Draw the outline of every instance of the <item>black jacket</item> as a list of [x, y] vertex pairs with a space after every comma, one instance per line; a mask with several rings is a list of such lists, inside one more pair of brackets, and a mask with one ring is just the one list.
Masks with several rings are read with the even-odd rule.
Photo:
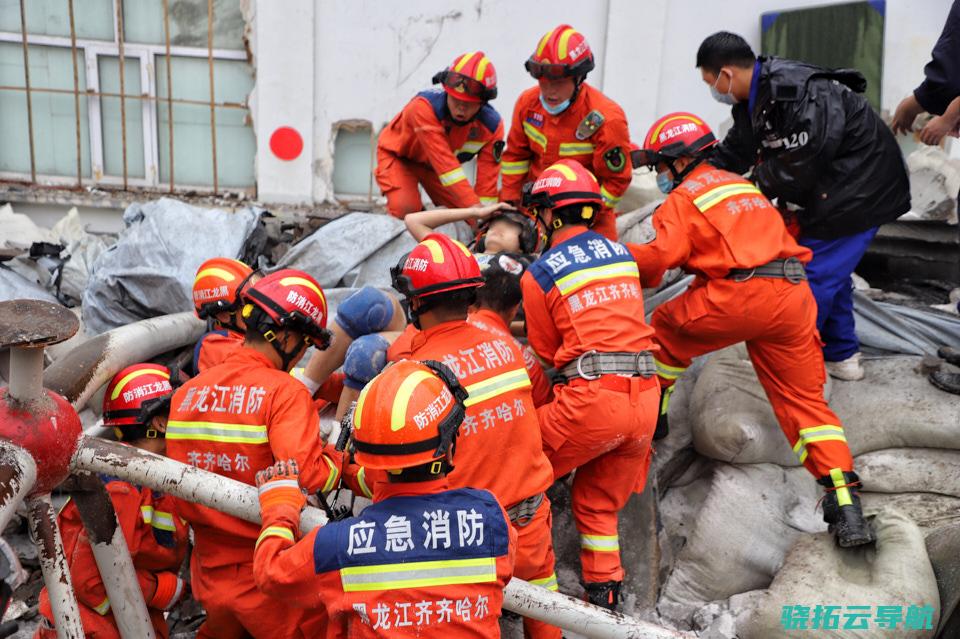
[[799, 220], [803, 236], [821, 239], [831, 239], [861, 232], [895, 219], [910, 209], [909, 180], [901, 152], [892, 133], [861, 94], [866, 85], [865, 78], [856, 70], [830, 70], [795, 61], [762, 57], [752, 114], [746, 102], [737, 103], [732, 110], [734, 125], [716, 149], [712, 162], [718, 166], [739, 173], [745, 173], [753, 166], [753, 179], [766, 196], [800, 206]]
[[925, 81], [913, 92], [916, 98], [925, 111], [936, 114], [942, 114], [952, 100], [960, 95], [960, 0], [955, 0], [950, 10], [942, 32], [932, 52], [931, 60], [924, 68]]

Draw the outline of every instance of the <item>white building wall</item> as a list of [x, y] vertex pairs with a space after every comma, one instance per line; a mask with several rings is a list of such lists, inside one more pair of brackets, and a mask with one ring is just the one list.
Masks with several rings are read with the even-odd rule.
[[[694, 66], [696, 49], [704, 37], [721, 28], [740, 33], [759, 49], [761, 12], [825, 4], [822, 0], [530, 0], [314, 0], [251, 0], [257, 81], [253, 110], [258, 142], [257, 171], [259, 198], [265, 202], [331, 201], [335, 124], [345, 120], [368, 120], [377, 131], [418, 91], [428, 87], [433, 74], [462, 52], [483, 49], [497, 67], [500, 94], [493, 105], [509, 120], [516, 96], [533, 82], [522, 67], [541, 34], [566, 21], [585, 33], [599, 64], [588, 80], [623, 105], [635, 140], [639, 140], [656, 116], [674, 110], [696, 111], [716, 128], [729, 118], [729, 108], [712, 101]], [[921, 81], [923, 67], [943, 25], [952, 0], [887, 0], [882, 108], [892, 112], [899, 100]], [[294, 126], [304, 137], [304, 153], [294, 161], [280, 161], [269, 152], [269, 136], [280, 125]]]

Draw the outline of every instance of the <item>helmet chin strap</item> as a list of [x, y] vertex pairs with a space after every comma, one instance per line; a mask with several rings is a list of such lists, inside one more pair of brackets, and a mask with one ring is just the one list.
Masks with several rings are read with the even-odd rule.
[[688, 175], [707, 158], [701, 155], [693, 158], [687, 166], [679, 172], [677, 172], [673, 161], [667, 161], [667, 165], [674, 178], [673, 183], [674, 187], [678, 186], [683, 180]]
[[285, 351], [281, 345], [279, 337], [275, 335], [274, 339], [268, 341], [278, 355], [280, 356], [282, 364], [282, 370], [287, 371], [289, 370], [296, 357], [298, 352], [301, 350], [299, 345], [292, 351]]

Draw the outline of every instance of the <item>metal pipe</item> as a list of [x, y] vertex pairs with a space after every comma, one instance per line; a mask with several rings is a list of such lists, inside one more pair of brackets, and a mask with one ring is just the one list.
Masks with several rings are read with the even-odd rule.
[[37, 469], [33, 458], [22, 448], [8, 441], [0, 439], [0, 534], [5, 529], [19, 505], [33, 486], [36, 480]]
[[85, 407], [89, 398], [123, 368], [132, 364], [145, 361], [159, 354], [197, 342], [205, 329], [205, 324], [190, 311], [138, 321], [104, 333], [88, 340], [49, 366], [44, 375], [44, 385], [65, 397], [78, 411]]
[[71, 495], [82, 519], [111, 608], [121, 636], [125, 639], [155, 639], [155, 633], [122, 528], [119, 524], [113, 504], [101, 479], [91, 475], [73, 476]]
[[25, 11], [25, 0], [20, 0], [21, 36], [24, 66], [24, 85], [26, 93], [26, 100], [28, 124], [29, 145], [31, 176], [31, 181], [36, 183], [36, 172], [35, 149], [31, 92], [31, 84], [30, 82], [28, 42]]
[[170, 193], [174, 193], [174, 135], [173, 116], [172, 81], [170, 41], [169, 0], [162, 0], [163, 8], [165, 39], [165, 47], [167, 94], [169, 165], [169, 171]]
[[[128, 481], [166, 492], [177, 497], [209, 507], [253, 523], [261, 522], [256, 488], [167, 458], [113, 442], [84, 436], [81, 440], [72, 462], [74, 468], [115, 476]], [[560, 593], [555, 593], [514, 578], [505, 589], [504, 607], [515, 612], [577, 632], [591, 639], [687, 639], [692, 635], [671, 630], [617, 613], [613, 613]], [[300, 530], [307, 532], [326, 523], [327, 518], [320, 510], [308, 507], [301, 513]]]
[[41, 395], [43, 388], [43, 347], [14, 346], [9, 349], [9, 367], [10, 371], [9, 390], [10, 396], [21, 402], [31, 401]]
[[127, 133], [126, 128], [125, 67], [125, 57], [124, 42], [125, 38], [124, 29], [123, 4], [122, 0], [116, 3], [116, 26], [118, 41], [119, 69], [120, 105], [121, 132], [123, 173], [123, 188], [125, 191], [128, 187]]
[[213, 41], [213, 4], [214, 0], [208, 0], [208, 58], [209, 76], [211, 132], [212, 152], [213, 190], [215, 196], [218, 192], [218, 173], [217, 150], [216, 121], [214, 74]]
[[75, 23], [74, 4], [73, 0], [67, 0], [70, 28], [71, 52], [73, 67], [74, 96], [75, 116], [75, 133], [77, 172], [77, 184], [78, 188], [82, 188], [82, 166], [81, 143], [80, 101], [79, 94], [79, 78], [77, 58], [77, 49]]
[[56, 516], [48, 493], [27, 500], [30, 536], [37, 548], [41, 569], [51, 605], [58, 639], [83, 639], [84, 635], [79, 609], [59, 530], [56, 523]]

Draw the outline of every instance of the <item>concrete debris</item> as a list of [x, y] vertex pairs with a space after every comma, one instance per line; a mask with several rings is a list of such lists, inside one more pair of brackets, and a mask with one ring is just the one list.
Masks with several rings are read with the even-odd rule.
[[940, 146], [929, 146], [923, 145], [908, 155], [906, 160], [910, 175], [911, 211], [899, 219], [903, 221], [941, 221], [954, 225], [958, 223], [957, 210], [957, 198], [960, 187], [960, 160], [951, 159]]
[[653, 202], [662, 202], [665, 196], [656, 185], [656, 172], [646, 167], [634, 169], [631, 183], [616, 208], [618, 212], [628, 212], [644, 207]]

